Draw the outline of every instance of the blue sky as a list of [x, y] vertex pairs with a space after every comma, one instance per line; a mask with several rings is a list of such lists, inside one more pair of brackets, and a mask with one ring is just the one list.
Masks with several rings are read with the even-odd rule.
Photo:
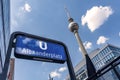
[[[104, 0], [58, 0], [11, 0], [11, 33], [15, 31], [20, 31], [25, 32], [43, 37], [44, 37], [64, 42], [67, 46], [70, 54], [73, 65], [74, 66], [78, 64], [81, 59], [83, 59], [83, 57], [80, 51], [79, 52], [79, 47], [73, 33], [70, 32], [68, 28], [68, 20], [64, 7], [65, 6], [67, 7], [70, 13], [71, 17], [73, 17], [74, 21], [78, 23], [79, 25], [79, 33], [82, 40], [88, 53], [97, 48], [101, 48], [103, 46], [107, 43], [108, 43], [112, 44], [116, 46], [120, 46], [120, 11], [119, 7], [120, 1], [118, 0], [113, 0], [115, 1], [109, 0], [110, 1]], [[50, 73], [53, 78], [54, 76], [54, 80], [64, 80], [67, 74], [68, 74], [68, 70], [66, 64], [59, 64], [34, 61], [24, 60], [20, 59], [16, 59], [15, 66], [15, 80], [48, 80], [48, 77]]]

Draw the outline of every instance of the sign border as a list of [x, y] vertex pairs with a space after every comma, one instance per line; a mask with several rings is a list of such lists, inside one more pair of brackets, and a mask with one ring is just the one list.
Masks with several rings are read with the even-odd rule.
[[15, 52], [16, 48], [15, 42], [16, 43], [15, 41], [14, 44], [14, 48], [15, 46], [14, 52], [14, 56], [17, 58], [25, 59], [32, 60], [41, 61], [48, 62], [59, 63], [64, 64], [62, 63], [66, 62], [67, 58], [67, 49], [65, 44], [59, 41], [46, 38], [34, 35], [26, 33], [21, 32], [17, 32], [16, 34], [15, 32], [15, 38], [16, 40], [17, 36], [24, 36], [25, 37], [34, 39], [43, 41], [48, 42], [54, 43], [55, 44], [62, 45], [63, 46], [65, 50], [65, 54], [66, 60], [60, 60], [45, 58], [41, 57], [33, 56], [26, 55], [18, 54]]

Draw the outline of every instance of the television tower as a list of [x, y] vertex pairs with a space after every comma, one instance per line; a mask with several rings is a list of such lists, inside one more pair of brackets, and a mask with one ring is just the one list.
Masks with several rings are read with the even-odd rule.
[[74, 33], [76, 39], [81, 50], [82, 54], [85, 58], [86, 62], [87, 72], [88, 78], [96, 73], [96, 70], [88, 54], [87, 55], [87, 51], [86, 51], [84, 46], [83, 45], [82, 41], [78, 33], [79, 25], [75, 22], [74, 22], [73, 18], [71, 18], [70, 14], [65, 6], [65, 10], [67, 14], [69, 24], [68, 27], [71, 32]]

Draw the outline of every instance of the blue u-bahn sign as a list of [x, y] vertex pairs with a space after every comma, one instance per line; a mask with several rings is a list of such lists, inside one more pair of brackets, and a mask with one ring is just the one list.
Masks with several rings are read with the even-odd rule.
[[15, 49], [15, 56], [19, 58], [31, 59], [38, 60], [47, 61], [60, 63], [64, 63], [66, 60], [66, 55], [65, 46], [63, 44], [56, 42], [50, 40], [50, 41], [46, 39], [41, 38], [39, 39], [34, 38], [20, 35], [19, 34], [16, 38]]

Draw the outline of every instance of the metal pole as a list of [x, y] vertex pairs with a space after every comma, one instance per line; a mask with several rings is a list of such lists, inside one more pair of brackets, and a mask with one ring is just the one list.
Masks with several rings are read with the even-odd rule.
[[67, 55], [67, 64], [70, 76], [71, 80], [76, 80], [76, 78], [73, 66], [72, 65], [72, 64], [68, 50], [66, 48], [67, 53], [66, 57]]
[[14, 45], [13, 46], [14, 42], [13, 44], [14, 36], [14, 34], [12, 34], [10, 39], [8, 48], [7, 52], [4, 66], [1, 78], [1, 80], [6, 80], [7, 76], [8, 69], [9, 67], [10, 59], [12, 48]]

